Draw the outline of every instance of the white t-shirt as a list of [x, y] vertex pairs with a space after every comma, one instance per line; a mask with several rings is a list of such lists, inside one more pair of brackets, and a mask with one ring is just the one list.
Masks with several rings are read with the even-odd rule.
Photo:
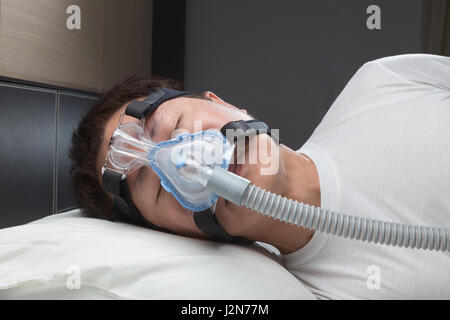
[[[450, 228], [450, 57], [420, 54], [410, 54], [384, 58], [367, 63], [359, 69], [333, 104], [310, 138], [299, 151], [311, 158], [317, 167], [321, 189], [321, 207], [351, 215], [409, 224]], [[303, 249], [283, 256], [285, 266], [303, 282], [319, 299], [450, 299], [450, 253], [401, 248], [369, 243], [316, 233], [311, 240]]]

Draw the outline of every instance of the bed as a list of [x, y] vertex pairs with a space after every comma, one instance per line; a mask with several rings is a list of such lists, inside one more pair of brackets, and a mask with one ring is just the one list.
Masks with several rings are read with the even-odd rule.
[[84, 217], [77, 208], [70, 186], [68, 150], [72, 131], [85, 113], [98, 98], [94, 95], [84, 92], [73, 92], [62, 88], [42, 86], [31, 83], [18, 83], [5, 78], [0, 80], [0, 135], [1, 169], [4, 182], [0, 187], [2, 206], [0, 218], [0, 299], [236, 299], [315, 299], [302, 283], [283, 267], [281, 259], [277, 252], [264, 244], [241, 245], [224, 244], [173, 235], [122, 223]]

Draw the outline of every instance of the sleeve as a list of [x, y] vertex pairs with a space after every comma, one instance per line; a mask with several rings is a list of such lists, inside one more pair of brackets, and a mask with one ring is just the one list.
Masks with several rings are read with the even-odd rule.
[[427, 54], [405, 54], [378, 59], [371, 62], [382, 66], [386, 71], [396, 76], [408, 81], [423, 85], [427, 85], [446, 90], [450, 90], [450, 57]]

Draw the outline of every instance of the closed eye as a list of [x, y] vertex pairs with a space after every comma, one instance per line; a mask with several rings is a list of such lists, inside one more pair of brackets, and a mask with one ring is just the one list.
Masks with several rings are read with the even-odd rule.
[[[151, 179], [151, 178], [146, 170], [152, 170], [152, 169], [144, 165], [137, 170], [135, 178], [135, 182], [138, 189], [139, 188], [144, 187], [143, 182], [147, 179]], [[156, 204], [160, 195], [162, 191], [162, 186], [158, 178], [158, 189], [156, 193], [155, 192], [154, 203]]]

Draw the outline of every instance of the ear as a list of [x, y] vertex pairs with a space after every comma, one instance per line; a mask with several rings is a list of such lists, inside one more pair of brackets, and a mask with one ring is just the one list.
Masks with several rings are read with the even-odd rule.
[[[240, 109], [226, 102], [217, 96], [217, 95], [210, 91], [206, 91], [202, 93], [203, 96], [209, 98], [215, 102], [219, 104], [225, 105], [230, 107], [236, 110], [240, 110]], [[245, 112], [246, 114], [246, 111]]]
[[209, 98], [214, 101], [218, 103], [224, 104], [225, 102], [214, 93], [210, 91], [206, 91], [202, 93], [203, 96]]

